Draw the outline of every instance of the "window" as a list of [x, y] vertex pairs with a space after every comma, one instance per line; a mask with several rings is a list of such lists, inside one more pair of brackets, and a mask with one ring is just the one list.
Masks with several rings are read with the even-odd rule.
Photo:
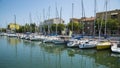
[[118, 16], [116, 15], [111, 15], [111, 18], [114, 19], [118, 18]]

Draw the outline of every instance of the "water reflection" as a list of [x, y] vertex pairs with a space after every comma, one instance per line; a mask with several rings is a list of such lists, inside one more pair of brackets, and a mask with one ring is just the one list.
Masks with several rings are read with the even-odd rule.
[[65, 50], [65, 46], [63, 45], [59, 45], [49, 44], [43, 43], [39, 46], [43, 49], [45, 50], [43, 51], [50, 53], [58, 55], [58, 54], [63, 53], [61, 52]]
[[8, 43], [13, 46], [15, 45], [19, 45], [17, 44], [21, 43], [21, 40], [17, 38], [9, 38], [8, 36], [7, 41]]
[[[16, 38], [4, 38], [8, 40], [2, 40], [2, 38], [0, 38], [0, 41], [2, 45], [0, 47], [0, 68], [21, 68], [22, 65], [22, 68], [120, 68], [120, 57], [116, 57], [115, 55], [120, 55], [118, 54], [111, 53], [111, 51], [110, 50], [98, 51], [95, 49], [88, 49], [70, 48], [65, 47], [67, 46], [62, 45], [58, 45], [42, 43], [39, 41], [40, 42], [35, 42], [22, 40], [18, 40], [18, 42]], [[18, 46], [8, 46], [4, 45], [3, 41], [6, 42], [11, 45], [20, 45]], [[13, 41], [14, 39], [14, 43]]]

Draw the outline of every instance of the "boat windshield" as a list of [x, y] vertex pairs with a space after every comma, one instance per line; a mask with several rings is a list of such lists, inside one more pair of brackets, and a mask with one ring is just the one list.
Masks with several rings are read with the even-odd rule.
[[119, 47], [120, 47], [120, 43], [116, 46]]

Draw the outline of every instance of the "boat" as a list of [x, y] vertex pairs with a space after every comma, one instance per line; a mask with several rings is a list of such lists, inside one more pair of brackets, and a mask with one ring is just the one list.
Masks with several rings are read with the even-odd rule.
[[113, 43], [113, 45], [111, 47], [112, 52], [120, 53], [120, 43]]
[[27, 40], [31, 40], [29, 39], [33, 36], [32, 35], [30, 32], [26, 32], [24, 39]]
[[46, 43], [53, 43], [54, 40], [58, 40], [59, 39], [55, 36], [48, 36], [48, 38], [44, 39], [43, 42]]
[[10, 37], [17, 37], [16, 33], [8, 33], [7, 36]]
[[0, 36], [5, 36], [7, 34], [2, 32], [1, 31]]
[[69, 42], [70, 36], [58, 36], [58, 39], [57, 40], [53, 40], [53, 43], [56, 44], [67, 44], [68, 40]]
[[39, 35], [35, 35], [29, 38], [31, 39], [29, 40], [34, 41], [40, 41], [40, 36]]
[[79, 48], [83, 49], [86, 48], [95, 48], [97, 43], [99, 42], [97, 40], [93, 40], [89, 39], [88, 41], [85, 41], [79, 45]]
[[20, 34], [20, 39], [25, 39], [26, 35], [24, 34]]
[[111, 43], [107, 40], [102, 40], [100, 41], [96, 44], [97, 50], [108, 49], [111, 47]]
[[41, 35], [37, 33], [35, 33], [31, 35], [30, 40], [33, 41], [40, 41]]
[[69, 40], [69, 42], [67, 44], [67, 46], [72, 48], [73, 47], [78, 47], [80, 43], [80, 40], [74, 39], [73, 39]]

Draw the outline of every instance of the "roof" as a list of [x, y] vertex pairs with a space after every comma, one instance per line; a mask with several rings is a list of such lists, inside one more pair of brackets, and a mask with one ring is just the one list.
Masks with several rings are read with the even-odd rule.
[[94, 21], [95, 19], [95, 17], [92, 17], [88, 18], [83, 18], [82, 21]]

